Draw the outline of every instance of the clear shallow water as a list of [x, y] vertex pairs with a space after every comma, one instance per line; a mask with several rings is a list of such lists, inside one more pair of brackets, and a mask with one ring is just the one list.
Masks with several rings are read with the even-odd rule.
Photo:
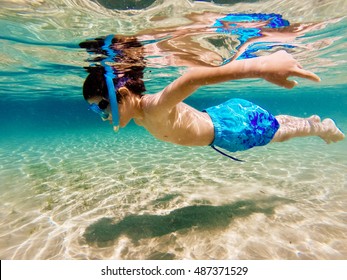
[[[307, 116], [317, 112], [322, 117], [333, 117], [343, 131], [347, 132], [346, 103], [346, 36], [345, 1], [324, 1], [319, 3], [290, 1], [268, 1], [222, 5], [176, 1], [155, 2], [150, 8], [130, 11], [111, 10], [91, 1], [2, 1], [1, 22], [3, 33], [1, 37], [0, 170], [0, 217], [0, 258], [5, 259], [297, 259], [347, 259], [347, 218], [346, 141], [333, 145], [326, 145], [319, 139], [297, 139], [287, 143], [275, 144], [236, 154], [247, 162], [239, 164], [218, 155], [208, 148], [179, 147], [157, 141], [140, 128], [132, 125], [115, 136], [107, 123], [102, 123], [86, 109], [86, 105], [81, 96], [81, 86], [86, 75], [82, 68], [87, 55], [75, 45], [84, 39], [111, 33], [136, 33], [153, 34], [164, 28], [171, 28], [169, 35], [181, 28], [197, 27], [198, 21], [191, 20], [193, 12], [277, 12], [292, 23], [309, 24], [321, 24], [320, 29], [311, 31], [293, 41], [297, 46], [292, 52], [305, 67], [318, 73], [323, 80], [319, 85], [300, 80], [300, 87], [290, 91], [276, 88], [261, 81], [240, 81], [201, 89], [186, 101], [199, 109], [216, 104], [230, 97], [243, 97], [266, 107], [275, 114], [280, 113]], [[179, 75], [183, 67], [170, 67], [169, 61], [161, 60], [160, 69], [151, 65], [146, 75], [147, 91], [155, 92]], [[206, 24], [195, 33], [210, 32], [206, 27], [212, 16], [204, 16]], [[225, 56], [225, 45], [217, 45], [215, 52]]]

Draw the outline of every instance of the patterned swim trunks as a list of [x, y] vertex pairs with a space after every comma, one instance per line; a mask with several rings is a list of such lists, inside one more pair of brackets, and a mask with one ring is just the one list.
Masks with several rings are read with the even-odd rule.
[[204, 111], [208, 113], [212, 120], [214, 127], [215, 136], [214, 140], [210, 145], [219, 147], [227, 150], [231, 152], [241, 151], [249, 149], [255, 146], [262, 146], [267, 144], [271, 141], [279, 127], [279, 123], [273, 115], [261, 107], [246, 100], [240, 99], [231, 99], [219, 105], [205, 109]]

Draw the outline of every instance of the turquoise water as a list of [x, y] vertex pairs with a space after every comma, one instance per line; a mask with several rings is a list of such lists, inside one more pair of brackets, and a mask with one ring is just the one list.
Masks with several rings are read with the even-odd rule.
[[[275, 114], [288, 114], [305, 117], [315, 114], [333, 118], [343, 131], [347, 132], [346, 60], [347, 5], [345, 1], [252, 1], [245, 3], [234, 1], [196, 2], [184, 0], [166, 1], [143, 1], [140, 6], [130, 2], [136, 10], [125, 10], [123, 1], [76, 1], [60, 0], [2, 1], [0, 16], [1, 34], [0, 107], [0, 259], [347, 259], [347, 176], [347, 141], [329, 145], [317, 138], [296, 139], [285, 143], [278, 143], [234, 154], [247, 162], [239, 164], [219, 155], [207, 147], [182, 147], [158, 141], [133, 123], [116, 135], [108, 124], [90, 112], [80, 92], [86, 74], [83, 69], [88, 54], [77, 46], [82, 40], [112, 33], [146, 35], [148, 39], [155, 34], [165, 34], [164, 42], [171, 46], [186, 42], [177, 49], [170, 48], [179, 59], [173, 60], [167, 51], [152, 56], [145, 74], [147, 93], [154, 93], [179, 76], [185, 68], [178, 61], [188, 54], [190, 63], [218, 64], [211, 53], [226, 60], [234, 54], [237, 41], [226, 34], [217, 34], [210, 27], [217, 18], [229, 13], [245, 12], [278, 13], [305, 33], [287, 42], [296, 46], [290, 50], [304, 67], [318, 74], [323, 81], [318, 84], [298, 79], [300, 86], [292, 90], [283, 89], [259, 80], [237, 81], [201, 88], [186, 101], [200, 110], [234, 97], [242, 97], [263, 106]], [[159, 42], [155, 39], [149, 46], [155, 48]], [[207, 50], [212, 51], [205, 58], [202, 54]], [[197, 42], [194, 48], [188, 42]]]

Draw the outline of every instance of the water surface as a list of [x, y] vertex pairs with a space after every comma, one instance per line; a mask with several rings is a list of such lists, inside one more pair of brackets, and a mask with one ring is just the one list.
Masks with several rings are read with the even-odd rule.
[[[1, 34], [0, 107], [0, 259], [347, 259], [347, 216], [345, 211], [347, 204], [347, 141], [328, 146], [318, 138], [297, 139], [234, 154], [247, 162], [239, 164], [219, 155], [207, 147], [182, 147], [158, 141], [132, 123], [115, 136], [108, 123], [102, 122], [88, 110], [80, 89], [86, 76], [82, 66], [88, 66], [86, 51], [78, 48], [80, 40], [110, 34], [141, 35], [147, 47], [153, 48], [166, 46], [166, 50], [150, 57], [145, 75], [148, 93], [154, 93], [183, 73], [186, 64], [217, 65], [235, 55], [239, 42], [228, 34], [221, 34], [211, 27], [217, 19], [229, 13], [278, 13], [296, 27], [295, 35], [288, 43], [295, 48], [287, 48], [305, 68], [317, 73], [323, 79], [320, 84], [299, 80], [301, 86], [289, 91], [259, 80], [236, 81], [202, 88], [185, 101], [200, 110], [234, 97], [241, 97], [255, 102], [276, 114], [289, 114], [306, 117], [316, 113], [323, 117], [332, 117], [343, 131], [347, 132], [346, 61], [347, 26], [345, 1], [213, 1], [145, 1], [139, 6], [132, 0], [127, 7], [122, 1], [77, 1], [61, 0], [12, 1], [2, 1], [0, 16]], [[262, 55], [280, 49], [283, 45], [256, 53]]]

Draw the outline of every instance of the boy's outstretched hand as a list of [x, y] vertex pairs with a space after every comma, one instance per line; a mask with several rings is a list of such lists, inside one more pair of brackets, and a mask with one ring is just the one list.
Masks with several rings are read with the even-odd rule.
[[288, 77], [294, 76], [311, 80], [316, 82], [320, 82], [320, 78], [312, 72], [303, 69], [301, 65], [289, 54], [285, 51], [281, 50], [270, 55], [262, 57], [260, 64], [261, 73], [261, 77], [270, 82], [279, 86], [284, 87], [290, 89], [299, 84], [294, 80], [288, 80]]

